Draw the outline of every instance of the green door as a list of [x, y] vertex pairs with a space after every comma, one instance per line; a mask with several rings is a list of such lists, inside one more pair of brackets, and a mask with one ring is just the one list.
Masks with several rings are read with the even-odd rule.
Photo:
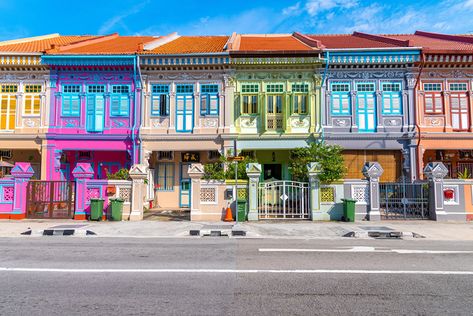
[[191, 180], [189, 177], [187, 172], [190, 165], [191, 164], [185, 163], [181, 163], [180, 178], [180, 203], [179, 203], [181, 208], [186, 208], [190, 207], [191, 201], [190, 203], [191, 195]]

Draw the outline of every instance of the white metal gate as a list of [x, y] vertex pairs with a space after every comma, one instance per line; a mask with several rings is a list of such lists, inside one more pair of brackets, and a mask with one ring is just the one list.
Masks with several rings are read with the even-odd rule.
[[309, 211], [310, 207], [309, 202], [309, 184], [307, 183], [291, 181], [272, 181], [260, 183], [258, 190], [258, 210], [260, 219], [309, 219], [310, 217]]

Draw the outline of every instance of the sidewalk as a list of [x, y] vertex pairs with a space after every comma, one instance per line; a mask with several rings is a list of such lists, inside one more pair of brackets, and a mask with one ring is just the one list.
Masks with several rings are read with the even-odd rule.
[[[388, 230], [406, 232], [413, 232], [423, 236], [430, 240], [473, 240], [473, 223], [448, 222], [444, 223], [428, 221], [394, 221], [346, 223], [342, 222], [276, 221], [262, 221], [256, 222], [239, 224], [239, 228], [247, 231], [247, 238], [275, 238], [298, 239], [333, 239], [340, 238], [347, 233], [353, 231], [382, 230]], [[0, 237], [32, 237], [20, 235], [30, 229], [35, 232], [51, 228], [67, 228], [92, 231], [99, 237], [158, 238], [189, 237], [189, 230], [230, 229], [234, 223], [218, 222], [168, 222], [152, 221], [130, 222], [95, 222], [64, 220], [24, 220], [18, 221], [0, 220]]]

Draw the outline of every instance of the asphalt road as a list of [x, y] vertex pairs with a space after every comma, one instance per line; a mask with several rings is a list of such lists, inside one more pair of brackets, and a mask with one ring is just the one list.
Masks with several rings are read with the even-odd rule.
[[180, 239], [133, 239], [56, 237], [0, 238], [0, 315], [387, 315], [471, 315], [473, 311], [473, 244], [469, 242], [432, 242], [424, 240], [275, 240], [212, 238]]

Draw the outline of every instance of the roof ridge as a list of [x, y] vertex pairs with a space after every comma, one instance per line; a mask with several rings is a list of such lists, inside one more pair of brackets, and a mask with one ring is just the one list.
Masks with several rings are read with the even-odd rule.
[[460, 35], [454, 35], [438, 33], [429, 32], [421, 31], [417, 31], [413, 34], [416, 35], [427, 37], [444, 40], [461, 42], [466, 43], [473, 44], [473, 37], [469, 37]]
[[143, 50], [153, 50], [157, 48], [173, 41], [181, 37], [177, 32], [174, 32], [167, 35], [158, 38], [145, 44], [144, 43]]
[[61, 45], [57, 46], [53, 44], [50, 49], [46, 49], [46, 53], [51, 53], [65, 51], [76, 48], [81, 47], [92, 44], [98, 43], [117, 38], [120, 35], [117, 33], [112, 33], [112, 34], [95, 37], [75, 42], [65, 45]]
[[310, 38], [307, 36], [298, 32], [293, 32], [292, 36], [299, 41], [313, 49], [320, 49], [326, 47], [320, 42], [322, 41]]
[[4, 41], [0, 42], [0, 46], [10, 45], [14, 44], [18, 44], [23, 43], [35, 41], [49, 39], [58, 37], [62, 36], [58, 33], [51, 33], [53, 34], [48, 34], [44, 35], [31, 37], [19, 39], [11, 40]]
[[401, 40], [392, 38], [385, 36], [366, 33], [354, 31], [352, 36], [355, 36], [371, 40], [382, 42], [389, 44], [405, 47], [409, 47], [411, 45], [410, 44], [409, 40]]

